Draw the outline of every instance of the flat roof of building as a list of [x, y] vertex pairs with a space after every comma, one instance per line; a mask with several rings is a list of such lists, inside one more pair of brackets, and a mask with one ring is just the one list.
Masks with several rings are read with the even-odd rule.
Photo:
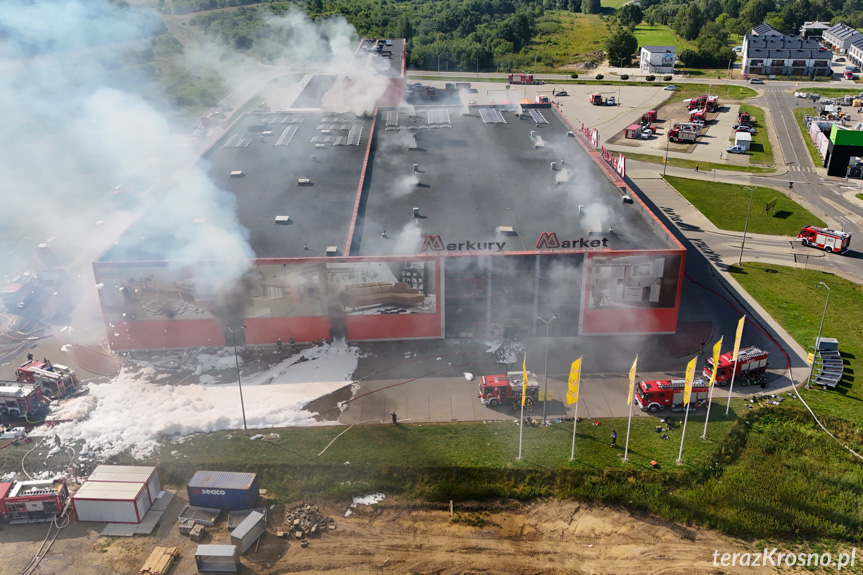
[[371, 178], [358, 222], [351, 255], [395, 255], [420, 253], [425, 236], [439, 236], [444, 246], [464, 244], [447, 252], [505, 251], [537, 251], [536, 242], [544, 232], [555, 232], [560, 241], [574, 241], [573, 249], [586, 248], [578, 240], [608, 238], [602, 247], [614, 249], [678, 248], [647, 225], [641, 204], [623, 203], [621, 192], [586, 153], [563, 118], [551, 107], [522, 108], [516, 105], [495, 106], [435, 106], [379, 110], [376, 131], [376, 144], [371, 161]]
[[[258, 259], [323, 257], [328, 255], [391, 256], [420, 254], [426, 236], [438, 237], [448, 255], [488, 252], [536, 252], [541, 234], [554, 232], [565, 249], [680, 249], [639, 203], [623, 203], [622, 193], [583, 148], [562, 116], [552, 106], [533, 107], [508, 104], [493, 106], [442, 105], [380, 109], [375, 120], [372, 147], [368, 147], [373, 124], [372, 118], [306, 109], [244, 115], [205, 155], [213, 183], [236, 197], [237, 220], [249, 230], [249, 242]], [[103, 256], [100, 261], [160, 261], [178, 239], [152, 237], [155, 221], [167, 206], [163, 205], [142, 216]], [[189, 210], [189, 227], [197, 222], [193, 206]], [[362, 196], [357, 194], [364, 177]]]
[[116, 482], [108, 481], [106, 482], [98, 481], [96, 482], [86, 482], [73, 494], [73, 499], [82, 500], [113, 500], [134, 501], [145, 487], [146, 481], [136, 482]]
[[376, 63], [375, 68], [388, 77], [395, 78], [402, 77], [405, 68], [403, 60], [405, 44], [404, 39], [362, 39], [356, 54], [356, 58], [367, 58], [371, 59]]
[[135, 466], [113, 465], [99, 465], [94, 470], [87, 478], [87, 481], [108, 481], [131, 482], [147, 482], [156, 471], [156, 467], [152, 466]]

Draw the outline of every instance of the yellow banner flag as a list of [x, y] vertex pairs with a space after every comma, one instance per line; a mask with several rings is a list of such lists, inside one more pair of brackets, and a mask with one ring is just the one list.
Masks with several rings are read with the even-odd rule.
[[687, 366], [685, 373], [685, 382], [684, 395], [683, 402], [685, 407], [690, 401], [693, 381], [694, 379], [694, 374], [696, 366], [697, 358], [693, 358]]
[[579, 384], [580, 380], [581, 360], [582, 357], [572, 363], [568, 382], [567, 405], [571, 405], [578, 402], [578, 398]]
[[523, 360], [523, 378], [522, 401], [522, 408], [525, 404], [526, 400], [526, 393], [528, 385], [528, 373], [526, 369], [526, 353]]
[[710, 378], [709, 382], [708, 387], [712, 387], [715, 382], [716, 376], [717, 371], [719, 363], [719, 358], [721, 354], [721, 346], [724, 338], [721, 337], [719, 341], [714, 345], [713, 350], [713, 354], [712, 358], [713, 362], [713, 367]]
[[629, 389], [628, 394], [627, 405], [631, 405], [633, 398], [634, 388], [635, 382], [637, 362], [638, 357], [636, 356], [635, 360], [629, 373]]
[[740, 320], [736, 331], [736, 335], [735, 342], [733, 350], [732, 361], [735, 362], [737, 361], [742, 335], [744, 325], [745, 321], [745, 315]]

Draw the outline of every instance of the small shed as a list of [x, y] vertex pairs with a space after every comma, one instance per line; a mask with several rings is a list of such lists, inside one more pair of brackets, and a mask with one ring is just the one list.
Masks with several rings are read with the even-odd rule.
[[740, 146], [745, 150], [749, 152], [752, 141], [751, 134], [747, 132], [735, 132], [735, 145]]
[[128, 482], [86, 481], [71, 498], [79, 522], [99, 522], [135, 524], [140, 523], [151, 506], [151, 502], [146, 482]]
[[240, 550], [240, 554], [244, 554], [259, 538], [266, 530], [266, 519], [264, 514], [256, 511], [253, 511], [237, 526], [231, 534], [231, 543], [237, 546]]
[[642, 125], [638, 124], [632, 124], [625, 129], [625, 138], [630, 139], [635, 139], [639, 138], [642, 130]]
[[162, 490], [162, 487], [157, 467], [153, 466], [100, 465], [98, 465], [85, 481], [109, 482], [122, 482], [139, 483], [143, 482], [147, 484], [148, 491], [151, 502], [155, 501]]
[[240, 567], [240, 559], [237, 547], [234, 545], [198, 545], [195, 555], [195, 559], [198, 572], [238, 572]]

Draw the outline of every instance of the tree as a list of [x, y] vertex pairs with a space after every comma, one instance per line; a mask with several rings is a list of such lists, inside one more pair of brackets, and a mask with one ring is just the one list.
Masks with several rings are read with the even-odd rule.
[[633, 29], [642, 22], [644, 18], [644, 14], [639, 6], [635, 4], [629, 3], [620, 8], [616, 14], [617, 18], [621, 25]]
[[407, 40], [411, 39], [414, 35], [415, 31], [408, 15], [406, 14], [401, 14], [395, 22], [394, 35], [397, 38], [403, 38]]
[[601, 11], [601, 4], [600, 0], [582, 0], [581, 7], [581, 12], [587, 14], [599, 14]]
[[610, 64], [615, 65], [619, 63], [621, 59], [625, 60], [629, 62], [632, 54], [636, 51], [638, 44], [636, 37], [630, 29], [625, 27], [616, 27], [612, 32], [606, 43], [606, 48]]
[[764, 22], [766, 15], [775, 9], [775, 4], [773, 0], [748, 0], [742, 7], [740, 11], [740, 19], [747, 23], [747, 28], [750, 29]]

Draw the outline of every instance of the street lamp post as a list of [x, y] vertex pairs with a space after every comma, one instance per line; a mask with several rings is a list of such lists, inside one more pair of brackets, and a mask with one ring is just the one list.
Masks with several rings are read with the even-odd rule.
[[437, 71], [440, 72], [440, 54], [437, 54]]
[[[830, 295], [831, 289], [823, 282], [817, 282], [816, 287], [822, 286], [827, 289], [828, 293], [825, 302], [818, 334], [815, 344], [815, 353], [817, 353], [820, 346], [820, 341]], [[810, 385], [815, 363], [815, 358], [813, 353], [813, 360], [810, 367], [810, 371], [806, 383], [807, 389]]]
[[548, 351], [549, 329], [549, 325], [556, 317], [554, 314], [550, 319], [546, 320], [541, 317], [537, 317], [537, 320], [544, 322], [546, 326], [545, 359], [545, 378], [544, 389], [543, 412], [543, 425], [546, 421], [547, 387], [548, 381]]
[[754, 192], [755, 188], [745, 187], [745, 189], [750, 190], [751, 194], [744, 227], [744, 231], [741, 246], [738, 263], [738, 266], [740, 266], [742, 261], [742, 256], [744, 248], [746, 237], [747, 232], [748, 224]]
[[667, 175], [666, 174], [668, 161], [668, 153], [669, 141], [668, 137], [666, 142], [665, 159], [663, 172], [663, 176]]
[[[240, 368], [238, 360], [235, 332], [228, 324], [224, 326], [230, 331], [232, 338], [238, 381], [238, 386], [240, 395], [241, 409], [243, 421], [244, 434], [248, 435], [248, 431], [245, 412], [241, 381]], [[244, 325], [236, 331], [244, 331], [247, 327]]]

